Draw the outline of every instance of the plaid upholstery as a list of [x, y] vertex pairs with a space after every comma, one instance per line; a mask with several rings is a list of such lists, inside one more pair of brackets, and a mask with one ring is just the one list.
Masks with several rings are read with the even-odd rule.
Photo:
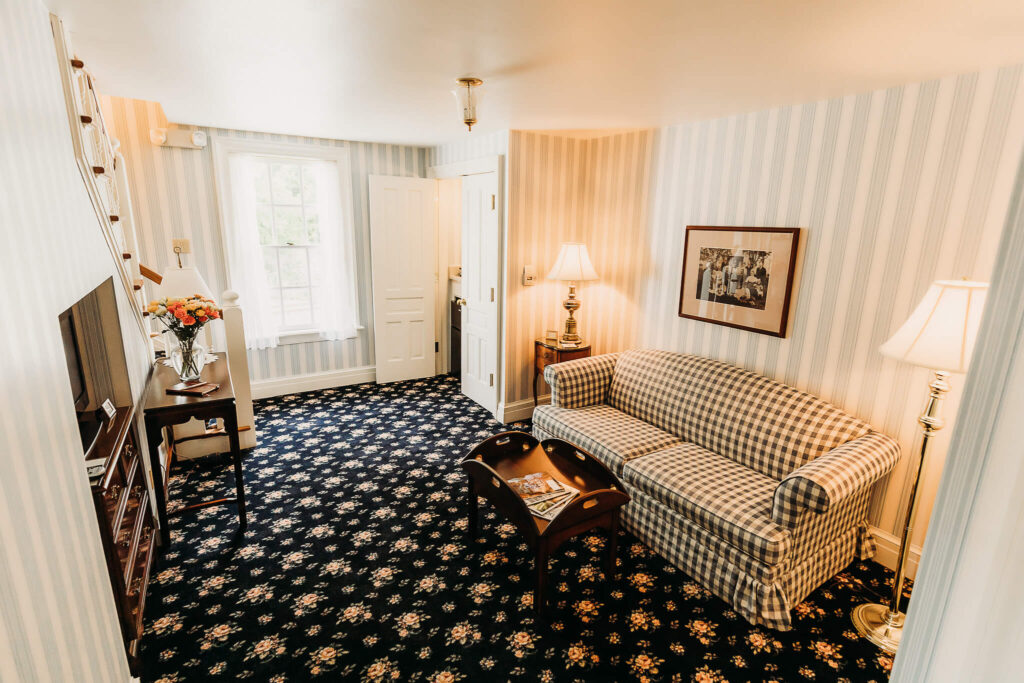
[[552, 386], [553, 405], [534, 410], [534, 434], [539, 438], [560, 438], [592, 453], [623, 479], [623, 487], [633, 497], [622, 512], [623, 526], [726, 601], [751, 622], [783, 630], [791, 628], [790, 608], [856, 557], [867, 560], [876, 550], [866, 521], [872, 485], [892, 467], [900, 454], [896, 442], [820, 399], [728, 364], [699, 357], [662, 351], [631, 351], [549, 366], [544, 375]]
[[551, 405], [563, 408], [575, 408], [604, 403], [619, 353], [595, 356], [546, 366], [544, 370], [544, 378], [551, 388]]
[[792, 472], [779, 485], [775, 492], [771, 516], [777, 523], [787, 528], [795, 528], [804, 509], [820, 513], [827, 512], [832, 506], [871, 485], [893, 467], [899, 457], [899, 446], [893, 439], [877, 432], [873, 432], [843, 445]]
[[613, 472], [620, 475], [626, 462], [665, 447], [680, 443], [679, 439], [653, 426], [606, 405], [593, 405], [574, 409], [551, 406], [542, 406], [535, 409], [533, 416], [533, 425], [552, 437], [564, 440], [592, 454]]
[[[791, 608], [800, 602], [822, 582], [849, 564], [856, 557], [860, 527], [852, 528], [826, 545], [815, 549], [813, 554], [784, 572], [766, 576], [759, 572], [760, 563], [744, 566], [743, 561], [752, 562], [749, 556], [736, 552], [732, 556], [706, 544], [684, 524], [679, 524], [677, 516], [651, 498], [627, 485], [626, 490], [633, 498], [623, 510], [621, 519], [623, 527], [643, 540], [653, 549], [729, 604], [751, 623], [785, 631], [792, 628]], [[733, 563], [738, 557], [741, 563]]]
[[627, 462], [622, 473], [623, 482], [642, 492], [741, 551], [766, 564], [778, 564], [790, 550], [791, 532], [771, 520], [772, 496], [777, 485], [776, 481], [728, 459], [710, 452], [694, 444], [680, 444]]
[[729, 364], [701, 357], [656, 350], [636, 350], [620, 353], [608, 396], [609, 404], [678, 436], [775, 479], [781, 479], [797, 468], [846, 442], [868, 433], [870, 426], [814, 396]]

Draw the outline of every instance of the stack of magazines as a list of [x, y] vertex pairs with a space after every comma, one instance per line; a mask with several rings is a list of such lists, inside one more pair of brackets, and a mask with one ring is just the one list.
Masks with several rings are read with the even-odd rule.
[[550, 521], [571, 501], [579, 494], [579, 490], [558, 481], [544, 473], [538, 472], [518, 478], [508, 480], [509, 485], [521, 496], [532, 514], [540, 518]]

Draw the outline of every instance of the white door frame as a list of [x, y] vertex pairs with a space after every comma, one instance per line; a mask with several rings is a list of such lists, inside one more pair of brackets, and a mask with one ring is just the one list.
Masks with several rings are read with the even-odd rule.
[[497, 297], [498, 337], [495, 341], [496, 367], [495, 397], [493, 405], [485, 406], [499, 422], [505, 422], [504, 417], [505, 350], [504, 339], [505, 335], [503, 310], [507, 286], [504, 262], [507, 251], [506, 234], [505, 172], [504, 155], [492, 155], [474, 159], [435, 166], [428, 168], [427, 178], [440, 179], [493, 172], [497, 174], [498, 196], [497, 194], [499, 242], [497, 267], [499, 288]]

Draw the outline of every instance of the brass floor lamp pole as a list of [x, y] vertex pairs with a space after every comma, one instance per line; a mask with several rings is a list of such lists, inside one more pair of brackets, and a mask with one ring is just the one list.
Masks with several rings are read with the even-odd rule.
[[915, 506], [919, 485], [930, 440], [944, 425], [939, 413], [944, 394], [949, 391], [948, 372], [935, 371], [935, 378], [930, 384], [930, 393], [924, 410], [918, 420], [922, 427], [922, 439], [915, 477], [906, 509], [905, 520], [891, 596], [888, 606], [876, 603], [864, 603], [855, 608], [851, 615], [851, 619], [860, 634], [887, 652], [895, 653], [901, 640], [906, 615], [899, 610], [905, 576], [905, 567], [914, 518]]

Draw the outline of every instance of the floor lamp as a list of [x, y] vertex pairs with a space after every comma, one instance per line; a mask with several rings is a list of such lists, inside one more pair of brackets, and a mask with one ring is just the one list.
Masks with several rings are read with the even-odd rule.
[[865, 603], [855, 608], [851, 615], [852, 621], [860, 634], [889, 653], [896, 652], [902, 636], [905, 616], [899, 609], [904, 581], [906, 558], [911, 532], [919, 483], [930, 440], [944, 424], [940, 416], [941, 401], [949, 389], [948, 374], [966, 372], [977, 335], [988, 285], [984, 283], [961, 281], [935, 281], [906, 322], [879, 350], [884, 355], [933, 370], [934, 374], [925, 408], [918, 420], [922, 429], [922, 440], [912, 487], [906, 509], [904, 526], [889, 604]]

